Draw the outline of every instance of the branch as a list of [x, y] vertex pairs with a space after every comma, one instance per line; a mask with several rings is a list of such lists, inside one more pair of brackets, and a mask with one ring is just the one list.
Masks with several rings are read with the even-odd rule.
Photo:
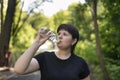
[[22, 5], [19, 16], [17, 23], [17, 24], [13, 29], [13, 34], [11, 35], [15, 36], [15, 34], [18, 34], [16, 32], [19, 25], [21, 19], [22, 11], [24, 4], [24, 2], [22, 2]]

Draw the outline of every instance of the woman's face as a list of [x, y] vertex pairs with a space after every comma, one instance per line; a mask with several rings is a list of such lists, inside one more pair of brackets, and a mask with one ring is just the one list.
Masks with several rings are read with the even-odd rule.
[[70, 49], [74, 41], [74, 39], [73, 39], [71, 34], [67, 31], [62, 29], [62, 31], [61, 29], [58, 33], [58, 39], [61, 41], [57, 44], [58, 48], [63, 49]]

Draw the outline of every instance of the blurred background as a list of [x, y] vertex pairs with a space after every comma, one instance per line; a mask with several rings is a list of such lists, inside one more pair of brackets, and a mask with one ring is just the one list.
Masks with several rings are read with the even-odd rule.
[[[0, 9], [1, 13], [0, 18], [0, 80], [7, 80], [15, 76], [14, 69], [13, 67], [16, 61], [23, 53], [33, 42], [38, 31], [41, 27], [47, 27], [52, 31], [56, 33], [56, 30], [59, 24], [64, 23], [69, 23], [74, 25], [79, 31], [80, 35], [80, 39], [76, 49], [75, 52], [77, 55], [83, 57], [87, 62], [91, 71], [91, 80], [119, 80], [120, 76], [120, 0], [0, 0]], [[53, 43], [47, 41], [44, 45], [40, 47], [36, 54], [40, 53], [40, 51], [49, 50], [53, 50], [54, 48]], [[14, 79], [10, 79], [12, 80], [30, 80], [31, 79], [25, 79], [25, 76], [22, 76], [23, 79], [19, 78], [20, 76], [18, 78]], [[34, 80], [38, 80], [35, 77]], [[29, 76], [33, 75], [31, 74], [32, 75], [27, 75]]]

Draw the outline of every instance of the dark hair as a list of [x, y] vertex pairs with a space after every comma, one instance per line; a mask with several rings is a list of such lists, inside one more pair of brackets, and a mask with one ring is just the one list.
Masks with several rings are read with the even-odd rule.
[[60, 24], [57, 30], [57, 34], [60, 30], [66, 30], [67, 31], [71, 34], [73, 39], [77, 39], [76, 43], [71, 47], [71, 53], [74, 53], [74, 50], [76, 45], [79, 40], [79, 33], [77, 29], [75, 29], [77, 28], [70, 24]]

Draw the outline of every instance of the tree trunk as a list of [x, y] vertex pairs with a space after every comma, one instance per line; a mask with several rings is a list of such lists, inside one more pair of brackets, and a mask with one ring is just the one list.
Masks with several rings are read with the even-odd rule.
[[8, 4], [7, 11], [5, 18], [5, 20], [2, 26], [1, 27], [0, 41], [0, 66], [5, 66], [6, 59], [5, 55], [6, 57], [6, 53], [8, 55], [7, 53], [9, 52], [9, 47], [10, 37], [12, 25], [15, 11], [16, 4], [16, 0], [8, 0]]
[[[3, 0], [0, 1], [1, 4], [1, 26], [3, 25]], [[1, 30], [1, 29], [0, 30]], [[0, 31], [1, 32], [1, 31]]]
[[94, 0], [93, 5], [93, 13], [94, 27], [96, 40], [96, 47], [99, 60], [101, 69], [102, 69], [103, 75], [103, 79], [106, 80], [110, 80], [109, 77], [107, 70], [105, 66], [105, 65], [102, 54], [100, 42], [99, 35], [98, 25], [97, 20], [97, 0]]

